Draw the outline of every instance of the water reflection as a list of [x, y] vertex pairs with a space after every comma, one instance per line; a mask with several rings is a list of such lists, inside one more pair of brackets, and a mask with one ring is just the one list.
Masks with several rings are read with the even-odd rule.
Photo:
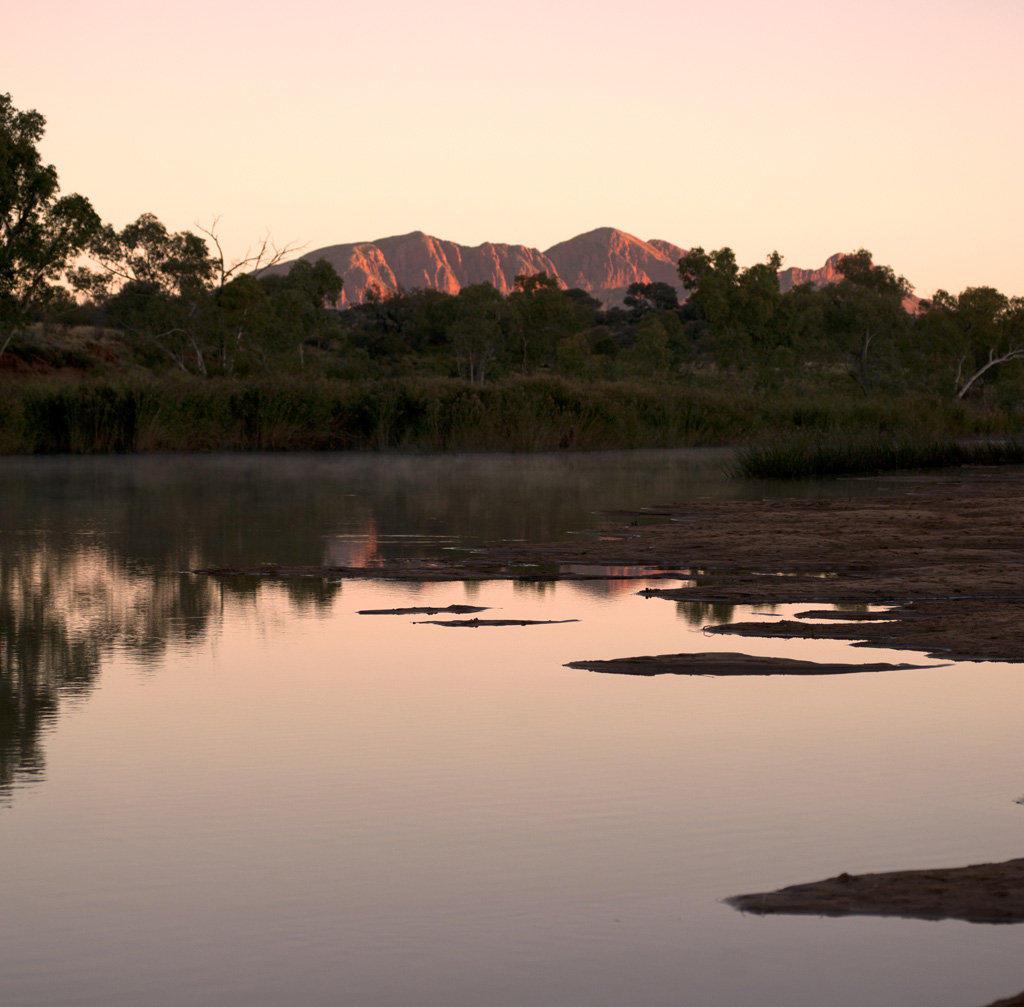
[[95, 683], [103, 656], [115, 645], [123, 645], [144, 658], [160, 655], [172, 639], [193, 640], [203, 637], [215, 597], [211, 585], [190, 576], [156, 577], [126, 568], [122, 558], [96, 545], [74, 550], [52, 547], [47, 541], [25, 538], [5, 550], [0, 558], [0, 796], [7, 794], [20, 776], [37, 776], [43, 767], [39, 736], [68, 700], [87, 696]]
[[722, 624], [731, 623], [734, 619], [735, 605], [722, 603], [711, 603], [696, 601], [677, 601], [676, 606], [677, 616], [691, 626], [699, 627], [709, 623]]
[[[200, 579], [179, 572], [203, 565], [317, 565], [336, 543], [366, 544], [365, 558], [495, 537], [555, 537], [591, 522], [591, 510], [686, 498], [685, 461], [671, 454], [617, 474], [607, 459], [531, 460], [423, 460], [395, 459], [66, 459], [0, 460], [0, 796], [31, 784], [1, 816], [6, 915], [0, 939], [5, 1004], [160, 1005], [360, 1002], [378, 1007], [472, 1003], [677, 1004], [680, 999], [720, 1007], [767, 998], [774, 1003], [984, 1002], [1019, 985], [1019, 938], [909, 922], [788, 920], [751, 921], [720, 905], [721, 896], [849, 870], [1007, 859], [1019, 844], [1019, 766], [1009, 757], [1019, 736], [1019, 676], [996, 665], [879, 675], [726, 679], [596, 676], [562, 667], [571, 659], [735, 649], [731, 641], [690, 631], [735, 617], [731, 605], [668, 606], [638, 597], [642, 583], [586, 581], [449, 585]], [[368, 620], [358, 610], [464, 603], [475, 597], [496, 616], [577, 619], [555, 625], [452, 634], [408, 616]], [[49, 740], [57, 716], [89, 698], [91, 703]], [[795, 648], [840, 654], [843, 643], [796, 641]], [[750, 652], [774, 654], [777, 642], [750, 640]], [[39, 787], [47, 742], [52, 778]]]
[[[728, 451], [683, 450], [530, 456], [170, 456], [122, 458], [0, 458], [0, 794], [8, 793], [19, 776], [41, 773], [40, 735], [70, 699], [90, 694], [105, 654], [118, 645], [153, 663], [172, 641], [201, 641], [227, 597], [254, 605], [262, 583], [257, 579], [233, 578], [218, 584], [181, 573], [202, 566], [252, 566], [260, 564], [372, 566], [389, 557], [442, 555], [445, 550], [503, 539], [558, 539], [593, 524], [595, 510], [614, 510], [701, 497], [762, 495], [765, 486], [727, 480]], [[314, 578], [289, 581], [284, 590], [295, 612], [327, 613], [341, 592], [340, 583]], [[637, 591], [635, 579], [582, 581], [584, 591], [607, 599]], [[536, 595], [553, 592], [555, 584], [540, 580], [517, 585], [516, 590]], [[689, 621], [721, 620], [726, 606], [712, 606], [708, 613], [691, 611]], [[827, 495], [827, 483], [785, 490]]]

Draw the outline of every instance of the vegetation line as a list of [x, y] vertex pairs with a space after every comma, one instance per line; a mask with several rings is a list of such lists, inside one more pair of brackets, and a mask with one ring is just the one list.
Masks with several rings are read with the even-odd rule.
[[[853, 392], [809, 404], [804, 396], [783, 390], [771, 395], [709, 383], [597, 382], [556, 377], [510, 378], [480, 386], [459, 379], [413, 377], [401, 379], [350, 381], [294, 378], [196, 380], [184, 377], [119, 382], [99, 379], [72, 384], [54, 379], [0, 384], [0, 453], [94, 453], [238, 450], [396, 450], [432, 452], [589, 450], [747, 444], [740, 467], [747, 476], [823, 475], [897, 467], [1021, 460], [1010, 419], [1000, 410], [967, 410], [955, 403], [912, 394], [867, 400]], [[993, 442], [987, 448], [962, 446], [966, 437]]]
[[809, 478], [871, 473], [900, 470], [945, 468], [970, 465], [1024, 464], [1024, 440], [987, 440], [976, 444], [950, 439], [919, 442], [891, 439], [881, 440], [875, 439], [859, 440], [848, 437], [813, 440], [801, 438], [770, 444], [749, 446], [741, 451], [736, 464], [736, 475], [748, 478], [771, 479]]
[[[617, 289], [611, 306], [542, 272], [465, 285], [457, 291], [360, 288], [340, 311], [344, 280], [327, 260], [282, 262], [291, 250], [264, 239], [240, 260], [227, 260], [213, 225], [173, 234], [150, 212], [119, 228], [101, 221], [84, 195], [60, 195], [56, 169], [39, 155], [46, 120], [39, 112], [17, 110], [9, 94], [0, 94], [0, 453], [252, 450], [530, 451], [753, 443], [741, 465], [748, 475], [818, 475], [1018, 457], [1015, 446], [1024, 432], [1024, 301], [983, 286], [916, 299], [907, 280], [862, 249], [831, 257], [815, 282], [781, 289], [779, 253], [742, 269], [731, 249], [692, 248], [679, 258], [675, 283], [644, 277]], [[968, 437], [1012, 442], [964, 456], [960, 442]]]

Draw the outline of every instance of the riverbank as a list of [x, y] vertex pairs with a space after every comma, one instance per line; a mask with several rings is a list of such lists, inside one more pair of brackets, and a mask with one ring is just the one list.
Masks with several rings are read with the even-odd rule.
[[[269, 451], [539, 452], [569, 450], [580, 451], [763, 443], [823, 446], [830, 465], [867, 445], [866, 471], [881, 468], [879, 449], [895, 445], [934, 446], [978, 437], [1007, 443], [1020, 433], [1020, 417], [983, 400], [966, 404], [921, 391], [868, 397], [835, 376], [779, 388], [751, 386], [723, 373], [707, 372], [676, 379], [581, 380], [550, 374], [511, 376], [481, 385], [450, 377], [409, 376], [380, 379], [349, 379], [297, 375], [200, 379], [186, 375], [105, 377], [58, 375], [0, 380], [0, 454]], [[784, 459], [775, 451], [757, 459], [759, 465], [792, 475], [792, 449]], [[804, 474], [827, 471], [818, 458]], [[797, 463], [809, 465], [798, 450]]]
[[[470, 580], [666, 579], [666, 588], [645, 588], [645, 594], [681, 603], [722, 606], [796, 603], [811, 606], [802, 619], [718, 626], [717, 631], [759, 636], [831, 638], [961, 660], [1024, 661], [1024, 542], [1019, 535], [1024, 515], [1024, 470], [1017, 468], [969, 468], [941, 474], [892, 476], [881, 496], [842, 499], [739, 501], [706, 500], [613, 515], [569, 542], [497, 544], [477, 552], [442, 559], [387, 561], [371, 567], [266, 567], [242, 570], [218, 568], [201, 571], [222, 576], [241, 574], [275, 577], [380, 577], [415, 581]], [[831, 611], [824, 623], [812, 607], [825, 604], [860, 608], [849, 620]], [[885, 606], [883, 615], [864, 611], [865, 606]]]
[[845, 873], [817, 882], [790, 886], [771, 892], [745, 894], [728, 898], [726, 902], [741, 911], [758, 915], [795, 914], [826, 916], [866, 915], [891, 916], [929, 920], [956, 919], [974, 923], [1003, 924], [1024, 922], [1024, 859], [1014, 859], [1003, 863], [972, 865], [966, 867], [903, 871], [857, 875]]

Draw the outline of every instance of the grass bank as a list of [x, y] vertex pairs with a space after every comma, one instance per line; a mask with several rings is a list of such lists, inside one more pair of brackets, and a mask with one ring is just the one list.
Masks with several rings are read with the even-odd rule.
[[[397, 450], [434, 452], [586, 450], [756, 443], [829, 444], [839, 431], [847, 441], [873, 443], [896, 437], [907, 443], [945, 442], [968, 437], [1006, 438], [1016, 433], [1006, 413], [975, 409], [923, 396], [868, 399], [858, 394], [762, 392], [715, 383], [635, 381], [591, 382], [546, 376], [505, 380], [481, 387], [457, 379], [422, 377], [357, 381], [287, 378], [253, 380], [170, 378], [147, 380], [89, 380], [73, 383], [47, 378], [4, 382], [0, 387], [0, 453], [89, 453], [238, 450]], [[747, 451], [748, 464], [784, 466], [777, 448]], [[811, 452], [799, 463], [816, 475], [837, 472]], [[864, 462], [864, 471], [884, 466]]]
[[900, 439], [858, 438], [848, 436], [819, 439], [795, 437], [769, 444], [749, 446], [740, 451], [735, 474], [749, 478], [775, 479], [814, 478], [843, 475], [864, 474], [900, 470], [945, 468], [971, 465], [1024, 464], [1024, 439], [1007, 439], [967, 442], [950, 439], [923, 441]]

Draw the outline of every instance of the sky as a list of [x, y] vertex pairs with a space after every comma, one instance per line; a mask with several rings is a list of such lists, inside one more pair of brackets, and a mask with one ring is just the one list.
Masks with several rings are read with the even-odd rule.
[[1024, 62], [1024, 4], [1019, 0], [881, 0], [766, 3], [761, 0], [586, 1], [322, 0], [182, 0], [160, 6], [122, 0], [56, 0], [46, 4], [19, 3], [6, 12], [0, 86], [20, 109], [35, 108], [48, 119], [42, 156], [57, 166], [63, 191], [86, 194], [104, 219], [118, 227], [152, 211], [173, 231], [214, 223], [230, 259], [269, 233], [275, 244], [317, 248], [420, 230], [467, 245], [490, 241], [545, 248], [595, 227], [614, 226], [646, 240], [660, 238], [685, 247], [732, 247], [745, 266], [778, 249], [788, 266], [814, 268], [835, 252], [865, 248], [911, 281], [920, 296], [984, 285], [1023, 296]]

